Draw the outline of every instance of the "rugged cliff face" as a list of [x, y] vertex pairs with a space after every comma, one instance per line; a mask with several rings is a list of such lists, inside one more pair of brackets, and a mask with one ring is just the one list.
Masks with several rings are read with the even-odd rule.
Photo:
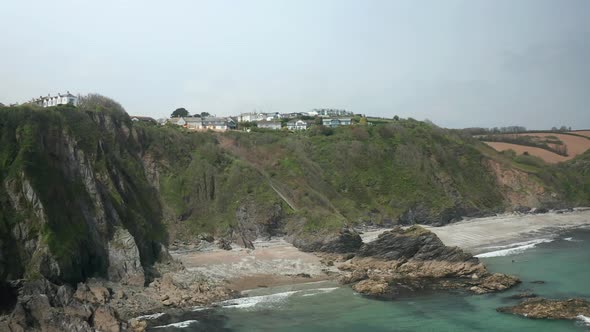
[[151, 264], [164, 254], [163, 245], [176, 239], [196, 241], [200, 238], [230, 240], [249, 248], [257, 237], [285, 235], [300, 248], [309, 251], [344, 252], [356, 251], [361, 243], [350, 227], [359, 224], [389, 225], [423, 223], [440, 225], [469, 216], [490, 214], [524, 206], [582, 204], [590, 202], [588, 179], [588, 153], [567, 164], [532, 170], [520, 168], [485, 149], [481, 143], [457, 133], [413, 120], [402, 120], [389, 124], [332, 129], [318, 127], [305, 133], [269, 132], [194, 133], [172, 126], [158, 126], [132, 122], [125, 113], [108, 107], [86, 108], [61, 107], [38, 109], [25, 107], [0, 108], [0, 279], [43, 276], [56, 283], [74, 283], [95, 275], [130, 284], [141, 284], [151, 277]]
[[162, 214], [156, 189], [148, 183], [143, 167], [137, 136], [126, 113], [104, 112], [84, 112], [68, 107], [39, 110], [23, 107], [15, 109], [0, 109], [0, 245], [2, 254], [0, 258], [0, 278], [7, 279], [42, 276], [57, 283], [67, 282], [73, 283], [97, 276], [143, 285], [144, 279], [143, 266], [149, 266], [156, 260], [167, 237], [161, 220]]

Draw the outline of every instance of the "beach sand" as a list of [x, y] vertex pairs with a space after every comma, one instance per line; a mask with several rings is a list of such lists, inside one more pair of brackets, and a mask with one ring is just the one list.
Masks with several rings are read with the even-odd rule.
[[214, 248], [207, 250], [199, 250], [176, 252], [171, 252], [172, 256], [181, 261], [187, 270], [197, 272], [217, 280], [226, 280], [230, 288], [240, 291], [260, 287], [268, 287], [325, 280], [329, 279], [326, 271], [336, 270], [334, 267], [328, 267], [322, 264], [319, 257], [313, 254], [300, 251], [291, 244], [280, 238], [254, 242], [255, 250], [242, 248], [234, 245], [232, 250], [225, 250]]
[[[181, 261], [188, 271], [195, 271], [213, 279], [226, 281], [231, 288], [240, 291], [263, 287], [269, 287], [318, 281], [330, 279], [329, 274], [338, 272], [336, 267], [323, 265], [319, 257], [313, 254], [300, 251], [282, 238], [254, 242], [255, 250], [242, 248], [234, 245], [232, 250], [224, 250], [213, 247], [180, 251], [171, 251], [172, 256]], [[446, 245], [459, 247], [475, 255], [493, 251], [499, 247], [534, 240], [549, 239], [555, 236], [562, 230], [580, 227], [590, 227], [590, 209], [580, 209], [576, 212], [536, 214], [509, 214], [492, 217], [467, 220], [440, 227], [421, 225], [436, 234]], [[364, 243], [372, 241], [380, 234], [389, 229], [372, 229], [361, 233]]]
[[436, 234], [447, 246], [457, 246], [475, 255], [486, 252], [493, 251], [494, 247], [540, 239], [549, 239], [557, 235], [560, 231], [573, 228], [590, 226], [590, 210], [581, 209], [574, 212], [518, 215], [514, 214], [468, 220], [463, 221], [440, 227], [422, 226]]

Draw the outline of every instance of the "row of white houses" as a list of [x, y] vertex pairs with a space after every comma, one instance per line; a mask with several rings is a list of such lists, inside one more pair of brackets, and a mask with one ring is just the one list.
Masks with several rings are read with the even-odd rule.
[[31, 103], [43, 107], [49, 107], [68, 104], [76, 106], [78, 102], [78, 97], [74, 95], [68, 91], [64, 94], [59, 93], [55, 96], [51, 96], [49, 93], [47, 96], [41, 96], [37, 98], [33, 98], [29, 103]]

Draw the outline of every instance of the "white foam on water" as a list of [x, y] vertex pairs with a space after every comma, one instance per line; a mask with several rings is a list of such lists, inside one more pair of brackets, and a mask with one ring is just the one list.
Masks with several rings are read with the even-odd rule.
[[[520, 253], [528, 249], [534, 248], [537, 245], [541, 243], [546, 243], [553, 242], [553, 239], [538, 239], [524, 242], [516, 243], [510, 245], [502, 246], [498, 246], [495, 248], [508, 248], [485, 253], [476, 255], [474, 256], [480, 258], [491, 257], [495, 257], [506, 256], [515, 254]], [[493, 248], [492, 246], [488, 248]]]
[[147, 315], [136, 317], [136, 319], [141, 320], [151, 320], [156, 319], [166, 314], [164, 313], [157, 313], [155, 314]]
[[290, 296], [298, 292], [299, 291], [291, 291], [287, 292], [279, 293], [269, 295], [257, 296], [240, 298], [236, 299], [228, 300], [216, 303], [224, 308], [237, 308], [241, 309], [250, 308], [263, 304], [279, 304], [283, 302]]
[[174, 327], [179, 328], [185, 328], [199, 322], [196, 320], [186, 320], [188, 321], [177, 322], [179, 323], [174, 323], [166, 325], [159, 326], [153, 327], [153, 329], [164, 328]]
[[333, 287], [331, 288], [324, 288], [312, 289], [308, 291], [307, 290], [305, 294], [302, 294], [303, 297], [314, 296], [319, 294], [323, 294], [331, 292], [339, 288], [340, 287]]
[[590, 326], [590, 317], [589, 317], [582, 315], [578, 315], [576, 318], [581, 321], [584, 325], [589, 326]]
[[573, 241], [573, 238], [571, 237], [565, 237], [567, 238], [563, 238], [563, 240], [569, 241]]

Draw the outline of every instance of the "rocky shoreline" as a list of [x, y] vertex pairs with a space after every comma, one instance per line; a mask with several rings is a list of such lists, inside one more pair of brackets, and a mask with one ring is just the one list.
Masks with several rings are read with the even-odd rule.
[[[168, 261], [157, 263], [150, 273], [157, 276], [144, 286], [92, 279], [75, 287], [54, 284], [46, 280], [18, 281], [11, 285], [15, 295], [12, 310], [4, 312], [0, 319], [0, 330], [17, 331], [59, 331], [63, 330], [82, 331], [142, 331], [155, 324], [154, 315], [170, 314], [196, 307], [207, 307], [225, 300], [241, 296], [234, 283], [228, 282], [230, 273], [238, 278], [253, 278], [245, 284], [256, 287], [271, 287], [276, 280], [262, 279], [271, 275], [281, 277], [283, 282], [307, 282], [320, 278], [337, 280], [365, 296], [382, 299], [393, 299], [425, 291], [439, 291], [458, 290], [479, 294], [503, 291], [519, 283], [518, 278], [498, 273], [490, 273], [477, 258], [457, 247], [446, 246], [433, 232], [419, 226], [398, 227], [382, 233], [372, 241], [363, 244], [358, 233], [344, 228], [337, 237], [347, 243], [330, 245], [330, 252], [305, 253], [284, 241], [255, 242], [257, 249], [240, 248], [235, 246], [229, 250], [218, 249], [212, 241], [207, 248], [177, 245]], [[255, 271], [265, 273], [256, 276]], [[208, 268], [210, 273], [203, 274]]]
[[577, 298], [561, 300], [556, 300], [541, 298], [529, 298], [514, 306], [504, 307], [497, 308], [497, 311], [503, 313], [509, 313], [532, 319], [561, 319], [570, 320], [581, 319], [580, 315], [587, 319], [590, 319], [590, 303], [586, 300]]

